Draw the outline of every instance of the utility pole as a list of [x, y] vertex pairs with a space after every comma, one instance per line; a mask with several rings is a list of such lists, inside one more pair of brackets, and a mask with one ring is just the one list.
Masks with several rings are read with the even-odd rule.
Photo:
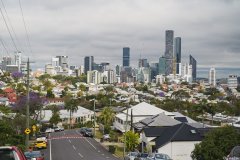
[[126, 118], [125, 127], [124, 140], [124, 146], [123, 157], [125, 157], [125, 156], [126, 152], [125, 154], [126, 150], [126, 134], [127, 130], [128, 118], [128, 107], [127, 109]]
[[93, 107], [94, 111], [94, 137], [95, 139], [96, 130], [96, 126], [95, 125], [96, 121], [96, 117], [95, 106], [95, 97], [94, 100], [94, 109]]
[[[29, 94], [29, 75], [30, 69], [29, 65], [30, 61], [29, 63], [29, 59], [28, 57], [27, 66], [27, 94], [26, 109], [26, 128], [29, 128], [29, 103], [30, 99]], [[26, 134], [26, 142], [25, 143], [27, 148], [29, 148], [29, 134]]]

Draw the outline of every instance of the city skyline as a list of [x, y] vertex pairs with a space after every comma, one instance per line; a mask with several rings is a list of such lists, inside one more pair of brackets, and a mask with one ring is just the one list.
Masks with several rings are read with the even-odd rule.
[[[122, 1], [118, 0], [112, 1], [103, 0], [97, 1], [92, 0], [87, 2], [83, 1], [71, 0], [45, 1], [33, 2], [29, 0], [22, 1], [23, 12], [29, 34], [32, 51], [32, 54], [26, 46], [26, 41], [24, 28], [21, 17], [19, 5], [15, 0], [3, 0], [9, 17], [18, 39], [14, 39], [18, 47], [22, 52], [22, 58], [30, 57], [34, 61], [38, 62], [32, 65], [36, 68], [43, 68], [45, 64], [50, 63], [50, 58], [59, 55], [65, 55], [69, 57], [69, 63], [76, 65], [83, 65], [85, 56], [91, 55], [95, 57], [95, 62], [109, 62], [112, 64], [122, 64], [122, 48], [127, 45], [131, 50], [130, 65], [137, 67], [139, 57], [146, 58], [150, 61], [156, 62], [165, 53], [165, 30], [174, 30], [174, 35], [182, 38], [182, 61], [187, 62], [190, 54], [198, 60], [198, 67], [239, 67], [238, 63], [240, 56], [240, 37], [238, 16], [240, 13], [240, 2], [235, 0], [227, 1], [222, 0], [218, 1], [192, 1], [188, 0], [183, 2], [173, 1], [149, 1], [145, 0], [133, 1]], [[5, 43], [9, 53], [15, 52], [3, 21], [2, 20], [1, 37]], [[1, 47], [2, 56], [6, 55], [3, 47]], [[5, 14], [1, 3], [2, 12]]]

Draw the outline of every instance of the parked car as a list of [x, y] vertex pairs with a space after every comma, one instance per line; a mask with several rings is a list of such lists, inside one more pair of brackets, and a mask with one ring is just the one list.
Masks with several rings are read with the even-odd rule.
[[148, 153], [139, 153], [136, 158], [133, 159], [136, 160], [148, 160], [149, 157], [147, 156], [149, 156]]
[[124, 160], [133, 160], [137, 157], [139, 153], [137, 152], [129, 152], [125, 158], [124, 156]]
[[40, 137], [35, 140], [37, 141], [45, 141], [47, 144], [47, 138], [45, 137]]
[[25, 157], [26, 155], [27, 160], [44, 160], [44, 155], [39, 151], [31, 151], [27, 152], [24, 152]]
[[61, 131], [60, 127], [56, 126], [57, 127], [53, 127], [54, 131], [57, 132]]
[[35, 148], [39, 149], [46, 148], [47, 148], [47, 143], [45, 141], [39, 140], [41, 141], [36, 141], [35, 144]]
[[104, 136], [103, 134], [103, 140], [105, 140], [109, 141], [110, 139], [110, 135], [109, 134], [105, 134]]
[[157, 153], [156, 153], [151, 156], [152, 157], [148, 159], [150, 160], [172, 160], [167, 154]]
[[48, 138], [47, 134], [44, 132], [38, 132], [36, 135], [37, 138], [44, 137]]
[[47, 128], [45, 132], [46, 133], [50, 133], [55, 132], [54, 129], [50, 128]]
[[0, 148], [0, 160], [27, 160], [27, 159], [21, 150], [15, 146], [3, 146], [1, 147]]

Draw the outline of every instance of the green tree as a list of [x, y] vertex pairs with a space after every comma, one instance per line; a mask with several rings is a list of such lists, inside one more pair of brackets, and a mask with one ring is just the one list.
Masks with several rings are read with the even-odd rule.
[[212, 103], [208, 104], [206, 109], [207, 113], [209, 113], [211, 116], [212, 120], [211, 124], [213, 125], [213, 117], [216, 113], [217, 108], [216, 104]]
[[237, 130], [233, 127], [229, 126], [225, 126], [225, 127], [216, 128], [209, 132], [206, 136], [201, 143], [195, 145], [195, 148], [191, 156], [193, 159], [194, 160], [224, 160], [226, 156], [230, 153], [231, 150], [234, 146], [239, 145], [240, 141], [240, 135]]
[[55, 98], [55, 95], [53, 93], [51, 88], [50, 87], [47, 91], [46, 97], [49, 98]]
[[101, 114], [99, 118], [101, 122], [105, 125], [111, 126], [114, 119], [114, 114], [113, 110], [109, 107], [104, 107], [103, 112], [102, 110]]
[[60, 116], [58, 111], [52, 111], [52, 117], [50, 119], [50, 124], [54, 124], [55, 125], [59, 122], [61, 121]]
[[139, 144], [139, 139], [140, 137], [138, 133], [134, 133], [133, 131], [129, 131], [125, 133], [125, 140], [126, 140], [125, 142], [126, 146], [126, 150], [129, 151], [134, 151], [134, 150]]
[[78, 99], [75, 99], [69, 96], [66, 96], [64, 102], [64, 108], [69, 111], [70, 115], [70, 119], [69, 128], [72, 128], [72, 122], [71, 124], [72, 118], [72, 113], [76, 112], [78, 109], [79, 102]]

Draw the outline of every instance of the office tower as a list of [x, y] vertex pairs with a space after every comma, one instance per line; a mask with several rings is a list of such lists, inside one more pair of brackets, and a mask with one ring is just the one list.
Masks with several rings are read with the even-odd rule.
[[92, 71], [94, 69], [93, 64], [94, 66], [94, 57], [92, 56], [86, 56], [84, 59], [84, 72], [86, 75], [88, 71]]
[[192, 65], [191, 65], [187, 63], [181, 65], [183, 66], [180, 68], [182, 68], [181, 73], [182, 78], [185, 79], [186, 82], [190, 82], [191, 84], [192, 80]]
[[87, 71], [87, 81], [88, 85], [90, 83], [96, 84], [100, 84], [102, 81], [101, 82], [102, 73], [97, 71], [98, 70], [94, 70], [90, 71]]
[[124, 47], [123, 50], [123, 67], [129, 67], [130, 65], [130, 48], [128, 47]]
[[12, 58], [10, 57], [3, 57], [2, 64], [2, 70], [6, 71], [7, 65], [11, 65]]
[[181, 72], [181, 66], [180, 68], [181, 64], [181, 37], [176, 37], [175, 39], [174, 54], [174, 61], [176, 62], [174, 62], [176, 65], [176, 74], [178, 74], [178, 76]]
[[22, 63], [21, 59], [22, 61], [21, 56], [21, 52], [17, 52], [15, 56], [15, 63], [18, 68], [18, 72], [22, 71], [21, 70], [21, 63]]
[[165, 75], [166, 71], [166, 60], [164, 56], [163, 56], [159, 58], [159, 75]]
[[138, 64], [138, 68], [145, 67], [149, 67], [149, 65], [147, 61], [147, 59], [141, 59], [140, 57]]
[[115, 70], [116, 68], [116, 75], [119, 76], [120, 75], [121, 67], [118, 65], [117, 64]]
[[229, 75], [227, 83], [228, 83], [228, 88], [232, 89], [237, 88], [238, 84], [238, 82], [237, 75]]
[[59, 58], [52, 57], [52, 66], [55, 67], [59, 67]]
[[196, 62], [195, 58], [193, 58], [190, 54], [189, 59], [189, 64], [192, 65], [192, 76], [194, 83], [196, 81], [197, 67], [197, 60]]
[[165, 53], [166, 63], [166, 67], [165, 74], [168, 75], [173, 73], [173, 45], [174, 31], [172, 30], [167, 30], [165, 34]]
[[56, 56], [57, 59], [58, 57], [58, 63], [60, 64], [57, 64], [61, 67], [62, 67], [63, 70], [67, 69], [69, 65], [68, 64], [68, 56]]
[[216, 73], [215, 68], [211, 68], [209, 72], [209, 83], [210, 85], [215, 87], [216, 85]]

